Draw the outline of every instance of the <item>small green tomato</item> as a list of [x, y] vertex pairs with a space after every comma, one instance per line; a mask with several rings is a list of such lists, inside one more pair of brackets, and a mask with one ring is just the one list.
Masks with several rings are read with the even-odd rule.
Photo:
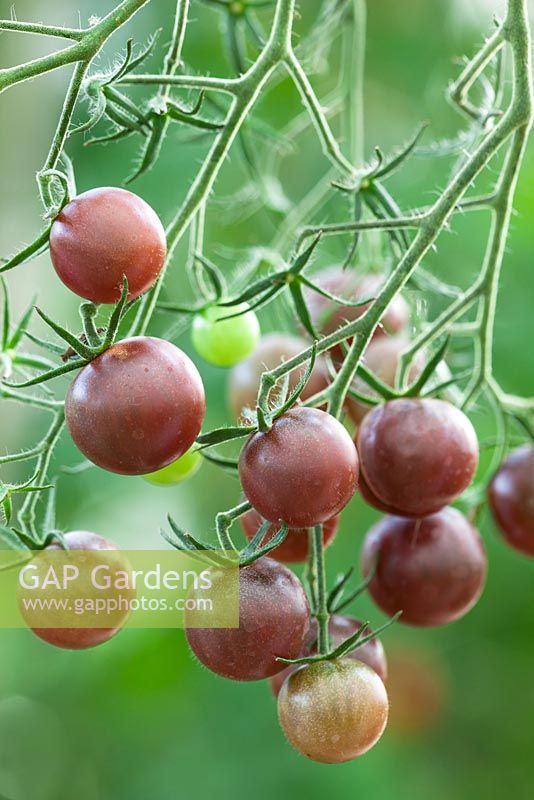
[[[260, 337], [260, 327], [256, 314], [252, 311], [247, 311], [248, 305], [242, 304], [231, 308], [211, 307], [198, 314], [194, 317], [192, 329], [192, 341], [196, 350], [206, 361], [217, 366], [226, 367], [231, 367], [246, 359], [256, 350]], [[239, 316], [228, 319], [224, 318], [239, 312], [245, 312]]]
[[172, 486], [177, 485], [187, 480], [197, 473], [202, 463], [202, 457], [199, 451], [194, 446], [177, 460], [165, 467], [157, 471], [144, 476], [145, 480], [155, 485], [162, 486]]

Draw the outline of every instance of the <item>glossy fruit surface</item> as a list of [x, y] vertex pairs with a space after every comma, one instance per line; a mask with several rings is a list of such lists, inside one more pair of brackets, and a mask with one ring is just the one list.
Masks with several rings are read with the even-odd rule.
[[161, 486], [175, 486], [193, 477], [198, 471], [202, 465], [203, 460], [199, 451], [193, 447], [177, 460], [162, 469], [144, 476], [145, 480], [154, 485]]
[[337, 661], [313, 663], [294, 672], [285, 682], [278, 697], [279, 720], [286, 737], [296, 750], [312, 760], [323, 763], [342, 763], [356, 758], [371, 749], [379, 740], [386, 726], [388, 715], [388, 697], [383, 683], [374, 670], [361, 662], [348, 659], [342, 659]]
[[[239, 628], [195, 629], [187, 626], [186, 633], [189, 645], [200, 662], [213, 672], [230, 679], [241, 681], [254, 681], [269, 677], [284, 669], [283, 663], [276, 661], [277, 657], [298, 658], [309, 629], [310, 617], [309, 605], [301, 582], [291, 571], [278, 562], [268, 558], [263, 558], [240, 570]], [[186, 613], [186, 627], [189, 620]]]
[[[192, 341], [196, 350], [206, 361], [217, 366], [226, 367], [232, 367], [250, 356], [256, 348], [260, 337], [260, 326], [256, 314], [252, 311], [246, 311], [247, 305], [243, 304], [232, 308], [212, 307], [195, 315], [192, 328]], [[241, 311], [247, 312], [236, 317], [226, 318]]]
[[[77, 627], [43, 628], [32, 626], [32, 611], [26, 611], [20, 598], [36, 596], [34, 591], [19, 593], [19, 608], [28, 625], [37, 636], [48, 643], [63, 649], [80, 650], [91, 648], [107, 641], [117, 634], [128, 617], [129, 611], [121, 611], [112, 616], [116, 623], [113, 628], [87, 628]], [[102, 558], [97, 555], [103, 551], [118, 551], [114, 543], [93, 533], [82, 531], [66, 533], [65, 537], [69, 550], [78, 551], [84, 551], [83, 557], [87, 571], [103, 564], [108, 567], [128, 571], [130, 567], [124, 558], [117, 552], [117, 557], [109, 561], [107, 557]], [[92, 595], [97, 598], [102, 596], [102, 592], [92, 591], [90, 581], [88, 586], [83, 584], [87, 591], [82, 594], [86, 598]], [[77, 583], [73, 585], [74, 598], [67, 597], [71, 602], [78, 597], [80, 589]], [[54, 592], [53, 597], [60, 601], [65, 599], [65, 591], [61, 593]], [[62, 549], [56, 544], [51, 544], [43, 553]], [[51, 565], [55, 567], [56, 573], [61, 574], [59, 566], [54, 566], [55, 562], [51, 561]], [[46, 598], [45, 590], [39, 590], [39, 597]], [[92, 560], [91, 552], [95, 554]]]
[[[354, 301], [375, 297], [385, 281], [385, 276], [376, 274], [361, 275], [355, 270], [334, 266], [312, 277], [314, 282], [337, 297]], [[369, 304], [353, 307], [338, 304], [307, 288], [305, 296], [312, 320], [316, 328], [324, 334], [330, 334], [346, 323], [359, 319], [368, 308]], [[375, 331], [375, 338], [387, 333], [396, 333], [405, 328], [409, 320], [409, 308], [403, 297], [397, 296], [392, 302], [381, 319], [381, 326]], [[333, 354], [337, 361], [343, 358], [342, 348], [335, 348]]]
[[367, 505], [383, 513], [395, 516], [397, 513], [396, 509], [381, 501], [372, 491], [366, 482], [363, 472], [360, 469], [360, 473], [358, 481], [358, 490], [361, 497]]
[[401, 623], [417, 626], [434, 626], [447, 624], [461, 618], [475, 605], [483, 590], [487, 569], [487, 560], [481, 536], [464, 515], [454, 508], [445, 508], [440, 512], [422, 519], [409, 519], [398, 517], [385, 517], [367, 533], [362, 550], [362, 571], [366, 577], [377, 563], [376, 574], [369, 586], [369, 592], [376, 604], [389, 616], [402, 610]]
[[74, 442], [85, 456], [95, 464], [112, 472], [131, 475], [143, 475], [161, 469], [182, 456], [193, 444], [201, 428], [205, 411], [205, 396], [202, 382], [196, 367], [186, 354], [169, 342], [151, 337], [137, 337], [124, 340], [114, 345], [82, 369], [69, 388], [65, 407], [67, 424]]
[[239, 473], [243, 490], [248, 500], [263, 518], [275, 522], [281, 520], [295, 528], [305, 528], [326, 522], [334, 517], [347, 505], [355, 491], [358, 474], [358, 458], [355, 446], [346, 430], [334, 417], [318, 409], [298, 407], [290, 410], [275, 421], [267, 433], [258, 432], [251, 436], [242, 450], [239, 465]]
[[154, 284], [164, 264], [167, 250], [165, 232], [157, 215], [147, 203], [135, 194], [119, 188], [105, 187], [91, 190], [78, 196], [63, 208], [53, 223], [50, 236], [50, 252], [53, 265], [62, 282], [72, 291], [81, 297], [96, 303], [116, 303], [120, 298], [124, 275], [128, 279], [129, 299], [136, 298]]
[[[386, 657], [381, 641], [377, 637], [347, 654], [344, 658], [360, 661], [373, 669], [385, 684], [388, 673]], [[330, 647], [335, 648], [339, 646], [358, 631], [364, 623], [351, 617], [338, 614], [333, 614], [329, 620]], [[291, 665], [270, 679], [271, 687], [277, 697], [286, 678], [300, 667]], [[317, 630], [316, 620], [312, 619], [309, 632], [301, 655], [305, 656], [316, 652]], [[371, 629], [366, 627], [364, 635], [371, 634]]]
[[391, 401], [376, 407], [366, 416], [361, 425], [357, 442], [362, 474], [371, 493], [380, 501], [400, 515], [419, 517], [434, 513], [455, 500], [471, 483], [477, 468], [479, 449], [475, 431], [469, 419], [459, 409], [442, 400], [405, 398]]
[[[284, 542], [269, 553], [270, 557], [285, 563], [297, 563], [306, 561], [309, 554], [309, 529], [290, 529]], [[239, 519], [246, 536], [250, 540], [255, 536], [264, 521], [256, 510], [252, 509]], [[332, 542], [337, 532], [339, 525], [339, 516], [326, 522], [323, 527], [323, 538], [324, 546], [328, 547]], [[272, 523], [262, 543], [266, 544], [276, 534], [280, 527], [278, 523]]]
[[[261, 376], [263, 372], [273, 369], [301, 353], [309, 347], [309, 343], [302, 338], [283, 333], [271, 333], [262, 337], [256, 351], [247, 359], [233, 369], [230, 376], [229, 387], [229, 402], [232, 412], [236, 417], [240, 416], [244, 408], [250, 408], [255, 410]], [[325, 359], [318, 355], [311, 375], [301, 395], [301, 399], [305, 400], [323, 390], [328, 384], [328, 371]], [[306, 364], [290, 373], [289, 391], [294, 390], [306, 369]]]
[[534, 556], [534, 445], [525, 445], [511, 452], [493, 478], [489, 490], [489, 502], [496, 523], [508, 544], [518, 551], [528, 556]]
[[[374, 338], [367, 347], [363, 359], [363, 364], [377, 376], [385, 385], [394, 388], [396, 375], [401, 353], [409, 346], [410, 341], [404, 333], [391, 336], [382, 336]], [[360, 424], [365, 416], [372, 410], [372, 406], [360, 402], [349, 395], [346, 399], [346, 409], [350, 417], [356, 425]], [[365, 383], [364, 379], [357, 377], [351, 387], [360, 393], [375, 399], [380, 399], [379, 395]], [[421, 358], [413, 360], [408, 376], [408, 381], [412, 382], [417, 378], [421, 371], [423, 363]]]

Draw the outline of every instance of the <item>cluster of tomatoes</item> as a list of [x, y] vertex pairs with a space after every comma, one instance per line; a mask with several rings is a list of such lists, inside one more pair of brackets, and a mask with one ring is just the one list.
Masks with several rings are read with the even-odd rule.
[[[447, 401], [430, 397], [401, 397], [371, 406], [348, 397], [345, 408], [357, 431], [355, 440], [344, 425], [324, 410], [298, 404], [275, 419], [269, 430], [255, 432], [247, 439], [239, 458], [239, 476], [245, 497], [253, 508], [240, 519], [247, 538], [252, 540], [265, 520], [272, 523], [267, 541], [284, 521], [290, 530], [285, 541], [270, 555], [240, 569], [240, 623], [238, 629], [187, 629], [188, 642], [199, 661], [216, 674], [238, 681], [270, 679], [278, 701], [280, 723], [290, 742], [304, 755], [321, 762], [342, 762], [357, 757], [374, 745], [384, 730], [388, 714], [386, 658], [380, 641], [373, 637], [341, 658], [316, 659], [318, 632], [302, 582], [284, 564], [303, 562], [309, 557], [308, 529], [322, 526], [325, 547], [336, 537], [340, 514], [358, 489], [366, 502], [386, 515], [366, 535], [360, 559], [373, 601], [389, 616], [402, 611], [402, 623], [418, 626], [444, 625], [460, 618], [476, 603], [485, 582], [487, 560], [481, 537], [469, 519], [451, 505], [470, 486], [478, 466], [479, 447], [473, 426], [465, 414]], [[204, 389], [197, 368], [183, 352], [167, 341], [144, 336], [118, 342], [79, 371], [66, 397], [66, 421], [73, 440], [89, 460], [108, 471], [129, 475], [147, 475], [156, 482], [171, 483], [193, 473], [201, 459], [193, 447], [206, 413]], [[62, 281], [81, 297], [96, 303], [116, 303], [126, 275], [131, 300], [147, 290], [159, 276], [166, 256], [164, 232], [154, 212], [134, 194], [116, 189], [98, 189], [80, 196], [63, 209], [53, 226], [50, 241], [52, 261]], [[230, 377], [230, 403], [236, 417], [255, 405], [261, 373], [302, 352], [308, 345], [301, 337], [274, 333], [260, 338], [254, 314], [223, 321], [216, 307], [193, 322], [193, 343], [203, 356], [224, 366], [235, 365]], [[494, 516], [508, 543], [522, 552], [534, 557], [534, 447], [528, 444], [509, 455], [490, 484], [489, 497]], [[365, 354], [365, 363], [385, 384], [393, 385], [400, 355], [407, 345], [408, 306], [401, 297], [392, 303]], [[364, 313], [366, 306], [334, 304], [322, 295], [310, 292], [306, 300], [315, 325], [324, 335]], [[376, 293], [378, 277], [356, 281], [354, 273], [335, 268], [319, 277], [325, 291], [354, 301]], [[116, 630], [38, 631], [39, 635], [59, 646], [81, 648], [95, 645], [115, 634]], [[328, 622], [332, 652], [364, 626], [352, 617], [333, 614]], [[319, 356], [300, 399], [304, 401], [323, 390], [330, 381], [327, 359]], [[66, 535], [70, 547], [113, 547], [108, 541], [77, 533]], [[230, 359], [224, 343], [235, 335], [239, 345]], [[340, 346], [328, 354], [335, 365], [344, 358]], [[296, 386], [304, 367], [290, 374], [290, 389]], [[310, 657], [310, 663], [287, 666], [286, 662]], [[422, 370], [415, 359], [412, 376]], [[353, 387], [362, 393], [358, 377]]]

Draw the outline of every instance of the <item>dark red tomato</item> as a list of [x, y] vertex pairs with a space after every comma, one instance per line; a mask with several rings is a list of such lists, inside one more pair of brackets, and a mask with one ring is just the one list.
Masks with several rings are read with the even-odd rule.
[[[401, 353], [409, 346], [409, 340], [407, 336], [401, 333], [393, 336], [381, 336], [372, 340], [366, 349], [363, 360], [363, 364], [388, 386], [394, 387], [397, 369]], [[350, 417], [356, 425], [360, 424], [365, 416], [372, 410], [372, 406], [360, 402], [347, 395], [345, 408]], [[367, 386], [364, 380], [358, 377], [353, 383], [353, 389], [364, 395], [380, 399], [379, 395]], [[416, 379], [420, 373], [423, 365], [422, 358], [415, 358], [407, 376], [410, 382]]]
[[383, 683], [374, 670], [361, 662], [347, 659], [335, 661], [313, 663], [294, 672], [285, 682], [278, 697], [279, 722], [288, 740], [298, 752], [315, 761], [322, 763], [340, 763], [352, 760], [365, 753], [377, 743], [385, 728], [388, 717], [388, 697]]
[[[384, 683], [387, 679], [387, 662], [383, 646], [379, 639], [375, 638], [348, 654], [345, 658], [360, 661], [372, 668], [379, 676]], [[336, 614], [330, 617], [329, 624], [330, 641], [332, 648], [338, 647], [360, 629], [363, 623], [351, 617]], [[309, 632], [301, 655], [305, 656], [316, 652], [317, 628], [316, 619], [312, 619]], [[273, 677], [270, 681], [273, 692], [277, 697], [286, 678], [298, 668], [296, 665], [291, 665]], [[369, 635], [372, 630], [366, 627], [364, 635]]]
[[420, 517], [436, 512], [457, 498], [470, 484], [476, 471], [479, 451], [475, 430], [465, 414], [446, 401], [434, 399], [412, 399], [406, 398], [391, 401], [375, 408], [365, 417], [360, 428], [357, 443], [362, 473], [371, 492], [378, 500], [401, 515]]
[[251, 504], [264, 519], [274, 522], [282, 520], [293, 528], [306, 528], [326, 522], [334, 517], [347, 505], [355, 491], [358, 474], [358, 458], [355, 446], [346, 430], [334, 417], [318, 409], [298, 407], [292, 409], [277, 419], [267, 433], [256, 432], [249, 438], [242, 451], [239, 464], [239, 473], [244, 493]]
[[[262, 337], [256, 352], [245, 361], [237, 365], [231, 372], [229, 386], [229, 401], [232, 412], [236, 417], [240, 416], [244, 408], [250, 408], [255, 410], [261, 376], [263, 372], [273, 369], [301, 353], [309, 347], [309, 343], [302, 338], [283, 333], [272, 333]], [[311, 376], [301, 395], [301, 400], [306, 400], [324, 389], [328, 384], [328, 371], [325, 359], [319, 356], [316, 360]], [[305, 365], [296, 369], [290, 374], [289, 391], [293, 391], [306, 370]]]
[[[272, 551], [269, 555], [279, 561], [286, 563], [297, 563], [306, 561], [309, 554], [309, 529], [290, 529], [284, 542]], [[262, 517], [252, 508], [247, 514], [240, 518], [240, 522], [246, 536], [250, 540], [255, 536], [264, 521]], [[323, 524], [323, 538], [324, 546], [328, 547], [336, 535], [339, 525], [339, 515]], [[277, 532], [281, 526], [277, 523], [272, 523], [262, 543], [267, 543]]]
[[[353, 270], [335, 266], [314, 276], [314, 282], [335, 296], [352, 301], [376, 296], [386, 280], [383, 275], [368, 275], [362, 276]], [[305, 297], [314, 326], [324, 334], [331, 334], [346, 323], [360, 318], [370, 305], [355, 307], [339, 305], [309, 289], [305, 289]], [[407, 326], [409, 319], [409, 308], [406, 302], [401, 296], [397, 296], [392, 302], [382, 318], [380, 326], [375, 333], [375, 337], [388, 333], [397, 333]], [[333, 354], [337, 361], [343, 358], [342, 348], [335, 348]]]
[[437, 513], [422, 519], [409, 519], [398, 517], [386, 517], [371, 529], [365, 538], [362, 551], [362, 570], [366, 577], [377, 563], [376, 574], [369, 586], [369, 592], [378, 606], [390, 616], [402, 610], [401, 622], [416, 626], [434, 626], [447, 624], [464, 616], [475, 604], [483, 590], [487, 569], [487, 560], [483, 543], [479, 533], [459, 511], [453, 508], [446, 508]]
[[188, 451], [199, 433], [205, 413], [205, 396], [202, 382], [196, 367], [186, 354], [169, 342], [151, 337], [138, 337], [124, 340], [114, 345], [82, 369], [69, 388], [65, 406], [67, 424], [74, 442], [84, 455], [95, 464], [112, 472], [131, 475], [144, 475], [160, 469], [175, 461]]
[[226, 678], [241, 681], [253, 681], [268, 678], [285, 668], [276, 658], [297, 658], [302, 651], [303, 644], [309, 629], [310, 615], [308, 601], [301, 582], [289, 569], [273, 559], [263, 558], [240, 570], [240, 628], [195, 629], [188, 626], [188, 617], [186, 612], [186, 633], [189, 645], [200, 662], [210, 670]]
[[489, 502], [495, 520], [507, 543], [516, 550], [528, 556], [534, 556], [534, 445], [525, 445], [512, 452], [503, 463], [495, 475], [489, 488]]
[[358, 488], [360, 495], [367, 505], [368, 505], [383, 513], [395, 516], [397, 513], [396, 509], [381, 501], [371, 490], [365, 480], [364, 474], [361, 470], [360, 473], [358, 483]]
[[[81, 650], [91, 648], [106, 642], [118, 633], [128, 616], [128, 609], [111, 615], [116, 624], [110, 628], [96, 628], [68, 627], [52, 628], [34, 627], [35, 616], [22, 602], [23, 598], [48, 596], [45, 590], [19, 590], [19, 607], [26, 622], [37, 636], [48, 643], [60, 648], [75, 650]], [[97, 555], [103, 551], [117, 551], [116, 544], [93, 533], [81, 531], [67, 533], [65, 537], [69, 551], [84, 551], [83, 560], [88, 572], [95, 567], [104, 566], [108, 569], [129, 570], [129, 564], [118, 555], [110, 561]], [[56, 599], [67, 599], [72, 602], [78, 597], [77, 593], [86, 599], [94, 595], [94, 598], [103, 596], [103, 591], [93, 591], [89, 577], [80, 573], [80, 580], [87, 579], [88, 591], [81, 592], [75, 581], [69, 590], [53, 594]], [[48, 547], [45, 552], [62, 549], [56, 543]], [[61, 574], [62, 563], [55, 566], [55, 572]], [[94, 565], [90, 553], [95, 552]], [[74, 619], [81, 619], [80, 615]], [[50, 564], [54, 566], [53, 560]]]
[[112, 187], [92, 189], [80, 195], [64, 207], [52, 225], [50, 237], [50, 252], [53, 265], [62, 282], [72, 291], [81, 297], [96, 303], [115, 303], [120, 298], [124, 275], [128, 279], [129, 299], [136, 298], [154, 284], [164, 264], [167, 250], [165, 232], [157, 215], [145, 201], [129, 191]]

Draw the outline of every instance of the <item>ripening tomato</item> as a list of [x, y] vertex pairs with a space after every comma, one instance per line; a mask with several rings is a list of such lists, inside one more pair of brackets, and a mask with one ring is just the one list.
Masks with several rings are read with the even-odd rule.
[[186, 481], [195, 475], [202, 465], [202, 457], [199, 451], [194, 446], [177, 460], [162, 469], [144, 476], [146, 481], [158, 486], [174, 486]]
[[[260, 381], [262, 373], [272, 369], [300, 354], [309, 347], [308, 342], [302, 338], [283, 333], [273, 333], [263, 336], [256, 351], [246, 360], [232, 370], [229, 383], [229, 401], [232, 412], [238, 418], [245, 407], [255, 410]], [[318, 356], [310, 377], [301, 395], [303, 401], [322, 391], [327, 386], [329, 381], [327, 364], [323, 357]], [[293, 391], [306, 370], [306, 364], [290, 372], [289, 392]]]
[[[102, 628], [64, 627], [36, 627], [36, 620], [41, 618], [39, 613], [31, 610], [23, 600], [36, 598], [62, 600], [67, 600], [72, 603], [82, 597], [86, 601], [92, 599], [109, 599], [109, 593], [104, 596], [103, 591], [93, 588], [90, 577], [90, 570], [104, 566], [109, 569], [129, 572], [129, 564], [118, 552], [114, 543], [93, 533], [82, 531], [66, 533], [65, 538], [69, 551], [83, 551], [84, 570], [87, 574], [82, 574], [81, 565], [74, 564], [80, 569], [80, 580], [84, 583], [73, 582], [69, 588], [58, 592], [53, 589], [51, 596], [49, 590], [39, 588], [26, 590], [19, 587], [19, 608], [26, 623], [37, 636], [46, 642], [60, 648], [75, 650], [88, 649], [106, 642], [118, 633], [126, 621], [130, 611], [125, 606], [107, 617], [114, 622], [114, 627]], [[62, 550], [56, 543], [48, 546], [43, 553], [46, 562], [46, 554], [52, 551]], [[61, 574], [62, 563], [50, 561], [47, 566], [53, 566], [56, 574]], [[65, 622], [82, 620], [82, 615], [71, 613]], [[113, 551], [117, 556], [103, 556], [101, 551]], [[132, 592], [126, 591], [126, 599], [130, 598]], [[112, 588], [111, 595], [116, 596], [117, 592]], [[34, 561], [39, 562], [39, 554]], [[83, 585], [83, 592], [79, 585]]]
[[364, 541], [362, 552], [362, 571], [366, 577], [376, 565], [376, 574], [369, 586], [369, 592], [376, 603], [384, 612], [392, 615], [402, 610], [400, 622], [416, 626], [434, 626], [447, 624], [461, 618], [475, 605], [483, 589], [487, 571], [487, 560], [483, 543], [479, 533], [460, 511], [450, 507], [422, 519], [410, 519], [398, 517], [385, 517], [369, 531]]
[[497, 525], [509, 545], [526, 556], [534, 556], [534, 445], [527, 444], [511, 452], [493, 478], [488, 493], [491, 510]]
[[358, 483], [358, 490], [360, 495], [366, 504], [383, 513], [395, 516], [397, 514], [397, 510], [383, 502], [373, 493], [365, 481], [365, 477], [362, 471], [360, 472]]
[[205, 398], [203, 385], [196, 367], [186, 354], [169, 342], [151, 337], [135, 337], [118, 342], [82, 369], [69, 388], [65, 403], [66, 421], [73, 440], [82, 453], [95, 464], [112, 472], [131, 475], [142, 475], [159, 470], [181, 457], [193, 444], [201, 428], [205, 411]]
[[297, 658], [302, 651], [304, 641], [309, 629], [310, 613], [307, 597], [301, 582], [288, 568], [270, 558], [263, 558], [240, 570], [239, 628], [222, 628], [206, 629], [189, 627], [192, 617], [186, 613], [186, 634], [191, 649], [200, 662], [210, 670], [226, 678], [241, 681], [253, 681], [267, 678], [284, 669], [284, 665], [277, 658]]
[[95, 303], [115, 303], [120, 299], [124, 276], [128, 279], [129, 299], [134, 299], [151, 287], [158, 277], [164, 264], [167, 250], [165, 232], [157, 215], [147, 203], [133, 193], [119, 188], [105, 187], [91, 190], [78, 196], [63, 208], [52, 225], [50, 236], [50, 252], [53, 265], [62, 282], [77, 295]]
[[306, 528], [327, 522], [335, 516], [347, 505], [355, 491], [358, 474], [358, 458], [355, 446], [345, 428], [332, 416], [321, 410], [303, 407], [295, 407], [277, 419], [267, 433], [257, 432], [250, 437], [242, 450], [239, 463], [239, 474], [244, 493], [251, 504], [264, 519], [274, 522], [283, 521], [293, 528]]
[[[284, 542], [269, 553], [270, 557], [285, 563], [297, 563], [306, 561], [309, 554], [309, 529], [290, 529]], [[246, 536], [250, 540], [255, 536], [264, 521], [262, 517], [252, 508], [251, 510], [240, 518], [240, 522]], [[339, 515], [323, 524], [323, 537], [324, 547], [328, 547], [332, 542], [338, 530], [339, 524]], [[276, 534], [280, 527], [279, 523], [272, 523], [262, 543], [266, 544]]]
[[388, 697], [383, 683], [375, 671], [361, 662], [345, 658], [340, 660], [313, 663], [292, 673], [282, 687], [278, 699], [279, 720], [286, 737], [296, 750], [310, 759], [322, 763], [340, 763], [352, 760], [370, 750], [379, 740], [386, 726], [388, 715]]
[[[217, 366], [226, 367], [232, 367], [250, 356], [257, 346], [260, 336], [260, 326], [256, 314], [250, 310], [246, 303], [232, 308], [217, 307], [213, 306], [195, 315], [192, 328], [192, 341], [196, 350], [206, 361]], [[238, 312], [246, 312], [236, 316], [230, 316]]]
[[479, 451], [475, 430], [466, 415], [448, 402], [436, 399], [402, 398], [376, 407], [366, 416], [361, 425], [357, 442], [362, 474], [371, 493], [381, 502], [401, 516], [422, 517], [436, 512], [456, 499], [470, 484], [476, 471]]
[[[385, 652], [381, 641], [376, 637], [348, 654], [344, 658], [360, 661], [373, 669], [385, 684], [388, 671]], [[356, 633], [361, 627], [363, 623], [358, 620], [348, 616], [333, 614], [329, 620], [329, 630], [331, 647], [336, 648]], [[287, 677], [300, 667], [290, 664], [287, 668], [270, 679], [271, 687], [276, 697], [279, 693], [281, 688]], [[316, 652], [317, 634], [317, 620], [312, 619], [309, 632], [301, 656], [306, 656]], [[363, 635], [367, 636], [371, 633], [371, 629], [367, 627]]]
[[[401, 353], [409, 346], [409, 340], [407, 336], [401, 333], [393, 336], [381, 336], [373, 339], [366, 349], [363, 359], [363, 364], [377, 376], [386, 386], [394, 387], [397, 369]], [[348, 395], [346, 399], [345, 407], [350, 417], [356, 425], [360, 424], [365, 416], [372, 410], [372, 406], [367, 405]], [[362, 378], [357, 377], [351, 387], [362, 394], [379, 400], [380, 396], [366, 384]], [[407, 377], [410, 382], [415, 380], [421, 372], [424, 360], [420, 357], [413, 360]]]
[[[352, 301], [376, 296], [386, 280], [384, 275], [370, 274], [362, 276], [352, 269], [343, 269], [339, 266], [334, 266], [313, 277], [315, 283], [338, 298], [345, 298]], [[326, 335], [334, 332], [346, 323], [359, 319], [368, 308], [369, 304], [357, 307], [340, 305], [309, 289], [305, 289], [305, 297], [312, 320], [317, 330]], [[381, 326], [375, 331], [375, 339], [385, 333], [397, 333], [407, 326], [409, 319], [409, 308], [403, 297], [397, 296], [392, 302], [381, 319]], [[343, 359], [343, 351], [341, 347], [335, 347], [331, 353], [337, 362]]]

